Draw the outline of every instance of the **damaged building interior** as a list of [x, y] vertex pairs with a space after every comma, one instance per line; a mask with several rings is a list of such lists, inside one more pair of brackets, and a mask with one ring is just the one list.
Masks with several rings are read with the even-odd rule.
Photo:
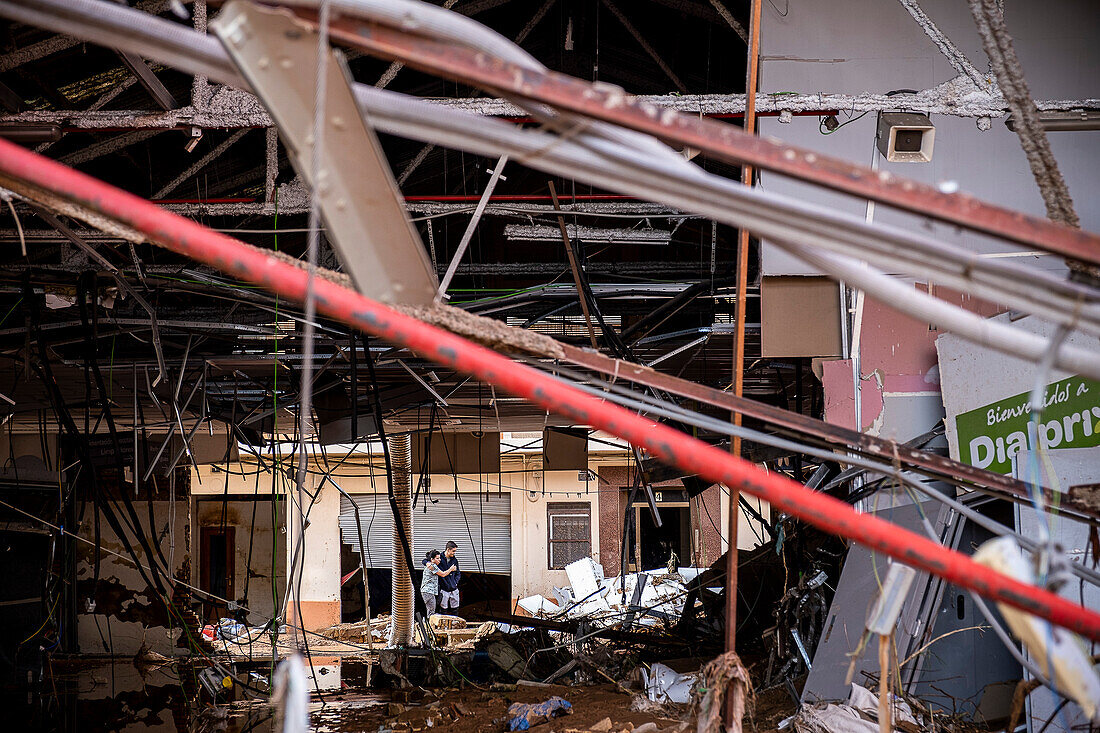
[[0, 0], [0, 627], [0, 689], [13, 731], [488, 731], [937, 733], [1093, 731], [1100, 716], [1100, 302], [1100, 11], [1092, 0], [834, 0]]

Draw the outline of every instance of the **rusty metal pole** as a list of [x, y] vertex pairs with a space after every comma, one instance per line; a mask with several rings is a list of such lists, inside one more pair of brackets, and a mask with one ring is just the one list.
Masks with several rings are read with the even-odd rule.
[[[737, 486], [729, 486], [729, 494], [726, 612], [725, 616], [726, 630], [725, 647], [727, 652], [736, 652], [738, 543], [739, 505], [740, 492]], [[749, 231], [741, 227], [738, 236], [737, 259], [737, 284], [734, 351], [733, 359], [734, 393], [739, 398], [743, 396], [747, 276], [749, 257]], [[755, 134], [755, 98], [757, 89], [761, 0], [752, 0], [746, 79], [746, 107], [743, 130], [750, 134]], [[735, 720], [733, 689], [726, 694], [725, 721], [727, 730], [741, 731], [741, 720]], [[752, 187], [753, 167], [743, 164], [741, 174], [742, 184]], [[734, 435], [731, 439], [731, 453], [738, 457], [742, 454], [740, 437]], [[742, 419], [740, 412], [734, 412], [731, 417], [735, 425], [740, 426]]]
[[561, 213], [561, 208], [553, 181], [547, 181], [554, 208], [558, 212], [557, 219], [578, 294], [581, 309], [589, 334], [593, 350], [598, 351], [599, 349], [586, 297], [583, 289], [576, 257], [568, 234], [565, 220]]

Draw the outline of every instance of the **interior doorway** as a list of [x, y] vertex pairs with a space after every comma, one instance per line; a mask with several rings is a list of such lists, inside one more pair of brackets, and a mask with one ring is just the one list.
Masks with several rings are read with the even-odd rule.
[[677, 565], [690, 565], [693, 557], [690, 504], [686, 502], [663, 502], [658, 505], [662, 526], [657, 528], [647, 502], [633, 503], [634, 519], [634, 527], [639, 528], [636, 536], [631, 538], [632, 558], [641, 558], [640, 569], [635, 562], [631, 564], [633, 569], [649, 570], [666, 567], [669, 563], [671, 555], [675, 553]]
[[[202, 589], [219, 598], [236, 601], [235, 590], [235, 528], [231, 526], [224, 527], [201, 527], [201, 558], [200, 585]], [[203, 617], [208, 621], [216, 623], [219, 617], [229, 615], [223, 603], [203, 602]]]

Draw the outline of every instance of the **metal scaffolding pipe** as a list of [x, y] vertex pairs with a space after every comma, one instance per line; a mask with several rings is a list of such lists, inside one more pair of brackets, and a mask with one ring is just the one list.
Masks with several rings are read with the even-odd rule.
[[412, 545], [412, 528], [411, 441], [408, 433], [387, 437], [390, 454], [394, 498], [397, 511], [392, 540], [392, 608], [390, 641], [393, 646], [408, 646], [412, 640], [414, 601], [412, 580], [404, 552], [403, 535]]
[[[610, 433], [646, 450], [664, 463], [768, 501], [773, 507], [826, 531], [851, 540], [911, 566], [1100, 642], [1100, 614], [1034, 585], [1021, 582], [974, 562], [968, 557], [874, 515], [862, 514], [838, 499], [810, 490], [780, 474], [768, 473], [720, 449], [579, 390], [576, 386], [381, 304], [322, 277], [312, 281], [318, 312], [513, 394], [573, 421]], [[0, 139], [0, 186], [32, 192], [69, 209], [69, 215], [105, 218], [164, 247], [299, 303], [305, 300], [310, 275], [299, 266], [162, 209], [149, 202]]]

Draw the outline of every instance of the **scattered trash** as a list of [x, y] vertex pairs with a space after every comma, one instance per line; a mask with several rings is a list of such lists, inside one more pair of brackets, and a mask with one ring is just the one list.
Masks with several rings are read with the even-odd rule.
[[560, 607], [540, 594], [519, 599], [518, 606], [531, 615], [539, 617], [546, 615], [552, 615], [560, 611]]
[[667, 702], [682, 703], [688, 703], [691, 699], [693, 688], [698, 679], [698, 675], [691, 675], [679, 674], [666, 665], [658, 663], [651, 666], [647, 673], [643, 668], [643, 678], [647, 695], [650, 701], [661, 703]]
[[[999, 602], [997, 606], [1011, 630], [1023, 642], [1031, 657], [1045, 674], [1050, 675], [1052, 665], [1054, 682], [1079, 705], [1089, 719], [1095, 719], [1100, 708], [1100, 681], [1085, 643], [1079, 636], [1063, 629], [1056, 630], [1047, 622]], [[974, 561], [999, 571], [1024, 583], [1034, 585], [1037, 580], [1032, 566], [1012, 537], [1000, 537], [981, 544], [973, 557]]]
[[559, 696], [553, 696], [544, 702], [536, 704], [514, 703], [508, 708], [508, 718], [507, 731], [514, 731], [528, 730], [533, 726], [547, 721], [551, 718], [572, 714], [572, 705], [567, 701]]
[[525, 675], [527, 666], [526, 662], [520, 655], [513, 646], [502, 639], [496, 638], [491, 638], [483, 647], [491, 661], [512, 678], [518, 680]]
[[[878, 697], [868, 689], [853, 683], [848, 702], [843, 704], [833, 703], [821, 703], [803, 706], [797, 714], [780, 723], [780, 730], [793, 724], [795, 730], [801, 733], [879, 733], [878, 712]], [[893, 724], [900, 729], [911, 726], [920, 727], [908, 703], [894, 697], [891, 702]], [[907, 726], [898, 726], [901, 722]]]

